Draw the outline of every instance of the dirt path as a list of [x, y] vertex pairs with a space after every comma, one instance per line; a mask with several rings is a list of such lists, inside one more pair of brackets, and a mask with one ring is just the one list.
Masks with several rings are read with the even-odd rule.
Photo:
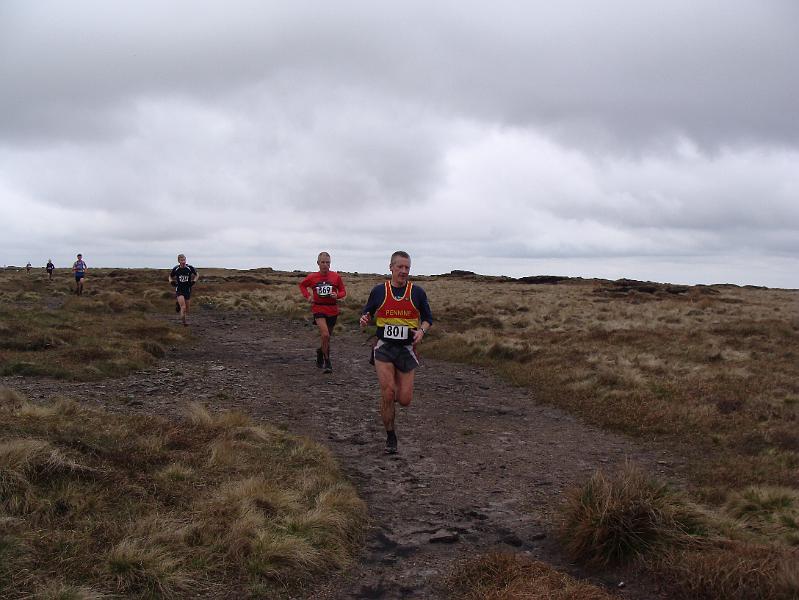
[[[452, 560], [498, 547], [526, 553], [576, 573], [560, 554], [550, 529], [564, 488], [583, 480], [597, 468], [611, 469], [629, 459], [668, 478], [675, 467], [671, 457], [645, 450], [634, 442], [593, 428], [556, 409], [537, 405], [532, 391], [509, 385], [482, 369], [425, 359], [417, 375], [413, 405], [398, 412], [397, 425], [400, 454], [389, 457], [382, 453], [384, 438], [378, 412], [377, 383], [363, 335], [351, 330], [333, 338], [333, 375], [324, 375], [315, 366], [316, 330], [307, 323], [247, 315], [206, 312], [193, 315], [194, 344], [169, 353], [157, 368], [117, 380], [89, 384], [65, 383], [15, 377], [0, 379], [0, 383], [42, 400], [58, 393], [114, 410], [176, 413], [193, 397], [220, 409], [238, 409], [328, 445], [369, 507], [373, 523], [359, 564], [313, 591], [311, 598], [436, 598], [435, 579], [451, 568]], [[618, 593], [627, 598], [652, 598], [655, 592], [644, 581], [632, 581]], [[600, 582], [614, 588], [617, 579]]]

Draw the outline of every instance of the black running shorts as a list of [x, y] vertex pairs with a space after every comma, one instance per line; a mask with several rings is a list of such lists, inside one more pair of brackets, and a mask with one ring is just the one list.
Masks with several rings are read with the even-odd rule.
[[412, 371], [419, 366], [419, 361], [411, 344], [406, 345], [393, 343], [382, 340], [378, 340], [374, 350], [374, 357], [376, 361], [393, 363], [398, 370], [405, 373]]
[[323, 318], [326, 321], [329, 333], [332, 335], [335, 326], [337, 321], [338, 315], [332, 316], [319, 313], [314, 313], [313, 316], [315, 323], [317, 319]]

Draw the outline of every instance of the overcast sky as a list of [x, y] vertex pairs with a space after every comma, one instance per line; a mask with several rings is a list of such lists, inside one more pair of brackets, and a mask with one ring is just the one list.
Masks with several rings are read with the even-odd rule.
[[410, 251], [415, 273], [441, 273], [456, 269], [515, 276], [553, 274], [695, 283], [727, 282], [799, 288], [799, 3], [792, 0], [523, 1], [355, 2], [1, 0], [0, 13], [0, 263], [68, 266], [81, 251], [90, 266], [171, 267], [180, 251], [197, 267], [312, 269], [319, 249], [332, 252], [334, 270], [384, 273], [392, 250]]

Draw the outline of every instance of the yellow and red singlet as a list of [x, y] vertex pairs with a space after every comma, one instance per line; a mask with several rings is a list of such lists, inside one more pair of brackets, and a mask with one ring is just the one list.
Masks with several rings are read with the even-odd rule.
[[403, 327], [408, 330], [417, 329], [420, 325], [420, 312], [411, 299], [411, 295], [413, 284], [409, 281], [401, 298], [396, 298], [393, 294], [390, 281], [385, 281], [385, 299], [375, 313], [375, 321], [378, 328], [378, 337], [388, 337], [392, 339], [398, 339], [393, 336], [383, 336], [387, 326]]

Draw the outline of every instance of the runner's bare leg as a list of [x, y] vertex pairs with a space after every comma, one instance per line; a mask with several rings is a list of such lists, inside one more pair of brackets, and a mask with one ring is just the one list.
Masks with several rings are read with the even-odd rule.
[[330, 332], [328, 328], [326, 319], [322, 317], [315, 320], [320, 332], [321, 348], [323, 354], [326, 359], [330, 357]]
[[376, 360], [375, 365], [381, 392], [381, 403], [380, 408], [382, 420], [387, 431], [393, 430], [395, 414], [394, 403], [398, 402], [403, 406], [408, 406], [412, 399], [415, 371], [404, 373], [398, 370], [392, 363]]
[[184, 296], [180, 295], [175, 298], [180, 306], [180, 316], [181, 320], [185, 325], [187, 317], [188, 307]]

